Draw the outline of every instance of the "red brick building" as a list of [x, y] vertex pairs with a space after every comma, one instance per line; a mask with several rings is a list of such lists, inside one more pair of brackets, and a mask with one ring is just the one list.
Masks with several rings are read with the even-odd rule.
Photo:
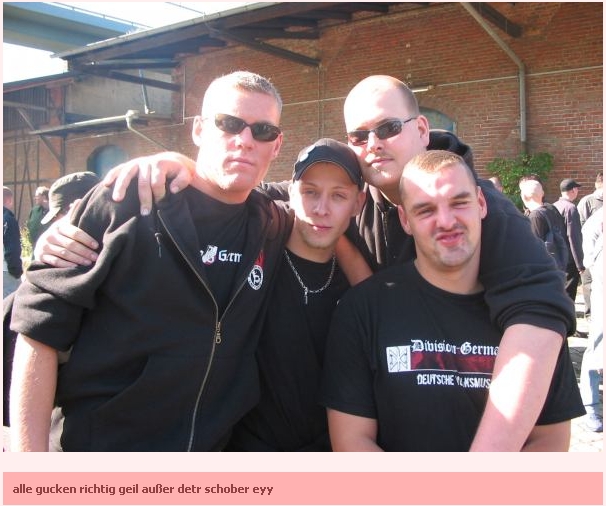
[[[286, 138], [280, 155], [270, 170], [269, 179], [279, 180], [289, 177], [293, 160], [301, 147], [324, 135], [344, 140], [342, 107], [345, 96], [354, 84], [369, 74], [390, 74], [424, 91], [416, 95], [434, 127], [439, 119], [447, 122], [461, 139], [473, 147], [477, 171], [486, 177], [485, 165], [496, 157], [513, 157], [524, 151], [531, 153], [546, 151], [553, 154], [555, 165], [546, 187], [548, 201], [557, 199], [559, 180], [571, 176], [582, 184], [581, 195], [591, 193], [596, 172], [603, 169], [603, 6], [601, 2], [548, 3], [520, 2], [483, 4], [441, 3], [358, 3], [280, 3], [262, 7], [252, 6], [210, 17], [203, 24], [184, 23], [121, 38], [60, 55], [70, 62], [71, 75], [5, 85], [4, 156], [4, 184], [15, 189], [17, 218], [23, 223], [30, 209], [35, 186], [49, 183], [64, 173], [87, 169], [100, 170], [109, 162], [159, 151], [161, 146], [195, 156], [190, 134], [193, 116], [197, 115], [204, 90], [214, 77], [241, 68], [270, 77], [280, 91], [284, 102], [282, 125]], [[118, 62], [151, 54], [171, 59], [172, 72], [156, 79], [116, 78], [120, 68]], [[140, 89], [147, 82], [158, 96], [149, 105], [160, 104], [161, 114], [144, 115], [127, 129], [123, 116], [129, 108], [143, 111]], [[119, 117], [115, 120], [77, 128], [67, 126], [75, 120]], [[86, 63], [94, 60], [111, 64], [111, 72], [91, 72]], [[157, 82], [170, 80], [170, 85], [157, 88]]]

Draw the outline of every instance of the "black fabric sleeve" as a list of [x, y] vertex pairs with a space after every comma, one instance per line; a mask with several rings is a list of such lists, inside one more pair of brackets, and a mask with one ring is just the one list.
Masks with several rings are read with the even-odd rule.
[[[100, 185], [80, 202], [71, 222], [93, 237], [102, 247], [97, 261], [90, 267], [81, 266], [65, 268], [56, 268], [37, 261], [33, 262], [26, 274], [26, 280], [18, 289], [14, 304], [11, 326], [13, 330], [61, 351], [66, 351], [71, 347], [80, 327], [82, 316], [85, 311], [94, 307], [96, 290], [106, 279], [114, 260], [132, 235], [132, 229], [129, 225], [137, 219], [138, 210], [134, 198], [127, 198], [123, 203], [114, 203], [111, 198], [111, 190]], [[130, 197], [136, 189], [131, 185]]]
[[545, 404], [538, 418], [537, 425], [543, 425], [557, 423], [581, 416], [585, 415], [585, 410], [577, 383], [568, 345], [565, 339], [563, 345], [560, 351], [546, 400]]
[[360, 309], [349, 291], [338, 305], [333, 315], [326, 346], [323, 373], [319, 399], [321, 405], [346, 413], [367, 418], [377, 418], [373, 390], [373, 375], [371, 370], [368, 340], [369, 332], [368, 327], [359, 316], [364, 313]]
[[6, 261], [8, 272], [15, 278], [19, 278], [23, 272], [21, 257], [21, 248], [19, 226], [17, 220], [11, 215], [5, 216], [3, 227], [3, 237], [4, 259]]
[[506, 328], [514, 324], [525, 323], [554, 331], [563, 336], [573, 333], [576, 326], [576, 316], [573, 302], [566, 293], [564, 287], [564, 274], [557, 269], [543, 242], [533, 234], [529, 222], [507, 197], [499, 192], [487, 181], [478, 181], [487, 200], [488, 213], [482, 224], [482, 236], [480, 270], [480, 279], [485, 289], [485, 298], [490, 310], [491, 321], [503, 332]]
[[257, 188], [258, 191], [267, 196], [272, 200], [289, 201], [289, 196], [288, 189], [291, 182], [287, 180], [278, 183], [274, 182], [262, 182]]

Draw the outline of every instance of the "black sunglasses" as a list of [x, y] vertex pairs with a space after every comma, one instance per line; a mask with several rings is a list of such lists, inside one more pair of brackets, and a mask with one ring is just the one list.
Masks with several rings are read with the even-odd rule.
[[215, 114], [215, 124], [218, 129], [224, 132], [234, 135], [238, 134], [243, 131], [246, 127], [250, 128], [253, 139], [263, 142], [270, 142], [277, 139], [281, 132], [280, 128], [269, 123], [259, 122], [249, 124], [240, 118], [225, 114]]
[[371, 132], [375, 134], [377, 138], [383, 140], [396, 136], [402, 131], [403, 125], [417, 118], [416, 116], [405, 119], [393, 119], [385, 121], [375, 128], [368, 130], [355, 130], [347, 133], [347, 136], [350, 143], [357, 146], [365, 144], [368, 140], [369, 136]]

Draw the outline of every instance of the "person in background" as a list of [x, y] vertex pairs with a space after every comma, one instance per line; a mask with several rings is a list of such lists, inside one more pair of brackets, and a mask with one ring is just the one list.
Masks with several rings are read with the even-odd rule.
[[578, 189], [581, 185], [572, 179], [563, 179], [560, 184], [560, 188], [561, 196], [558, 201], [553, 203], [563, 217], [565, 222], [570, 255], [566, 273], [566, 291], [572, 300], [576, 301], [577, 290], [581, 276], [584, 271], [581, 226], [579, 214], [574, 202], [578, 196]]
[[[602, 172], [597, 172], [594, 184], [595, 188], [594, 192], [581, 198], [577, 205], [581, 226], [583, 227], [588, 218], [603, 206], [603, 176]], [[585, 319], [589, 321], [591, 317], [591, 289], [592, 281], [590, 269], [586, 268], [581, 275], [581, 279], [582, 289], [585, 307], [584, 314]]]
[[23, 266], [21, 256], [22, 249], [21, 245], [19, 225], [13, 212], [14, 202], [14, 195], [10, 188], [3, 186], [3, 287], [3, 299], [17, 289], [20, 283], [20, 278], [23, 272]]
[[301, 150], [295, 163], [290, 188], [289, 205], [295, 215], [293, 228], [276, 275], [276, 283], [270, 296], [269, 308], [256, 353], [261, 380], [260, 402], [234, 428], [232, 438], [226, 449], [230, 451], [330, 451], [326, 411], [318, 402], [318, 397], [326, 339], [332, 312], [349, 285], [337, 264], [335, 256], [335, 243], [347, 228], [351, 219], [360, 209], [364, 199], [362, 175], [355, 154], [344, 144], [331, 139], [322, 139]]
[[603, 176], [602, 172], [597, 172], [594, 184], [595, 189], [593, 193], [586, 195], [580, 199], [577, 205], [581, 225], [582, 227], [589, 217], [597, 210], [602, 208], [603, 204]]
[[503, 188], [500, 178], [496, 176], [494, 176], [489, 178], [489, 181], [491, 181], [496, 189], [500, 192], [502, 193], [504, 189]]
[[[47, 225], [66, 214], [71, 207], [74, 201], [81, 198], [101, 180], [92, 172], [78, 172], [61, 177], [54, 182], [50, 191], [53, 204], [49, 210], [48, 188], [42, 187], [46, 189], [46, 196], [43, 191], [37, 191], [38, 196], [44, 195], [46, 203], [45, 215], [39, 217], [40, 223], [44, 220]], [[10, 426], [10, 391], [14, 353], [17, 337], [17, 333], [11, 330], [12, 313], [16, 291], [3, 300], [3, 356], [4, 360], [3, 379], [3, 408], [5, 426]], [[39, 203], [40, 207], [44, 209], [44, 203]]]
[[[480, 250], [484, 245], [481, 223], [488, 213], [483, 193], [462, 157], [446, 151], [427, 151], [415, 157], [405, 166], [400, 187], [402, 205], [398, 209], [403, 228], [415, 238], [416, 260], [390, 267], [354, 287], [345, 295], [335, 311], [327, 344], [321, 401], [327, 406], [331, 441], [334, 451], [482, 451], [481, 431], [494, 421], [481, 418], [486, 407], [497, 402], [499, 390], [512, 388], [511, 379], [525, 370], [523, 364], [528, 358], [523, 348], [505, 353], [501, 347], [502, 333], [491, 321], [479, 277]], [[567, 451], [570, 440], [570, 419], [584, 412], [566, 344], [563, 339], [559, 350], [545, 350], [539, 360], [557, 361], [555, 377], [552, 371], [520, 389], [516, 406], [499, 404], [500, 417], [511, 420], [510, 412], [539, 402], [543, 409], [532, 427], [523, 430], [513, 425], [502, 439], [509, 441], [500, 451]]]
[[603, 250], [603, 212], [594, 212], [587, 220], [582, 227], [584, 259], [586, 268], [591, 271], [592, 279], [591, 302], [593, 313], [589, 326], [588, 343], [582, 359], [580, 378], [580, 391], [587, 414], [585, 424], [589, 431], [603, 432], [603, 413], [599, 412], [600, 400], [600, 384], [603, 384], [603, 327], [604, 295], [603, 272], [604, 265]]
[[[574, 332], [576, 321], [574, 307], [565, 292], [561, 275], [544, 245], [532, 232], [528, 221], [505, 195], [495, 190], [490, 182], [478, 180], [487, 201], [488, 213], [482, 224], [485, 247], [481, 250], [480, 277], [492, 320], [503, 333], [502, 351], [525, 349], [530, 358], [525, 373], [512, 379], [512, 388], [500, 390], [500, 401], [490, 405], [484, 414], [490, 430], [481, 429], [478, 440], [487, 451], [509, 446], [508, 438], [527, 433], [534, 424], [541, 408], [541, 403], [527, 404], [525, 410], [513, 410], [509, 420], [504, 421], [495, 405], [504, 404], [515, 406], [523, 378], [531, 384], [552, 373], [555, 361], [533, 360], [561, 349], [562, 334]], [[398, 185], [404, 165], [414, 156], [428, 149], [444, 149], [461, 155], [472, 169], [473, 161], [472, 150], [449, 131], [430, 131], [428, 119], [421, 114], [414, 93], [402, 82], [390, 76], [376, 75], [365, 78], [352, 89], [345, 100], [344, 114], [348, 143], [357, 156], [366, 182], [366, 202], [346, 234], [355, 245], [350, 248], [353, 255], [360, 253], [374, 272], [392, 265], [400, 265], [415, 256], [414, 240], [401, 227], [397, 210], [400, 200]], [[130, 177], [141, 176], [140, 187], [141, 213], [148, 214], [153, 198], [161, 199], [165, 194], [179, 192], [191, 182], [194, 162], [186, 157], [165, 153], [152, 158], [136, 160], [113, 169], [104, 181], [109, 185], [115, 182], [113, 198], [121, 200]], [[47, 242], [37, 251], [37, 257], [53, 265], [88, 265], [96, 258], [95, 245], [87, 236], [71, 226], [63, 224], [50, 231]], [[288, 198], [284, 188], [275, 198]], [[347, 257], [346, 251], [339, 245], [340, 258]], [[512, 249], [511, 244], [524, 244], [523, 248]]]
[[49, 206], [49, 188], [45, 186], [41, 186], [36, 188], [34, 196], [34, 205], [30, 211], [26, 223], [26, 227], [28, 231], [29, 240], [33, 251], [33, 247], [41, 233], [47, 228], [40, 223], [42, 219], [48, 210]]
[[40, 221], [41, 225], [47, 226], [54, 221], [66, 215], [69, 210], [71, 205], [77, 200], [85, 196], [85, 194], [101, 181], [96, 174], [92, 172], [84, 171], [86, 172], [77, 172], [68, 174], [57, 179], [51, 186], [48, 195], [48, 202], [47, 211]]
[[565, 273], [569, 259], [569, 249], [565, 231], [566, 227], [563, 218], [555, 207], [551, 204], [544, 202], [544, 191], [541, 182], [535, 179], [524, 178], [519, 182], [520, 196], [526, 210], [534, 234], [544, 242], [548, 250], [553, 257], [558, 267]]
[[[109, 188], [99, 185], [78, 204], [72, 220], [102, 246], [97, 263], [89, 267], [53, 268], [34, 261], [14, 301], [11, 329], [18, 332], [10, 396], [11, 444], [13, 451], [48, 451], [50, 416], [61, 410], [63, 425], [58, 446], [65, 451], [207, 451], [224, 449], [234, 424], [258, 401], [259, 384], [255, 353], [271, 286], [291, 228], [291, 219], [272, 202], [254, 190], [279, 152], [283, 136], [279, 126], [282, 102], [276, 88], [265, 78], [249, 72], [235, 72], [214, 80], [204, 95], [200, 114], [193, 119], [192, 138], [199, 150], [192, 187], [157, 204], [146, 217], [139, 215], [136, 180], [130, 187], [123, 202], [113, 202]], [[58, 351], [70, 352], [69, 360], [59, 364]]]

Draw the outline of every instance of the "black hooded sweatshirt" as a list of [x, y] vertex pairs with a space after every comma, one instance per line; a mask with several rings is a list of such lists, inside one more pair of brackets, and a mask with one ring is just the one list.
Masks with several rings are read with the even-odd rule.
[[[485, 297], [490, 310], [492, 322], [502, 331], [512, 324], [525, 323], [552, 330], [564, 336], [574, 332], [576, 323], [574, 307], [564, 289], [564, 279], [540, 240], [533, 234], [528, 220], [505, 195], [497, 191], [489, 181], [479, 179], [473, 165], [472, 150], [449, 131], [431, 130], [428, 150], [445, 150], [460, 154], [472, 170], [487, 200], [488, 213], [482, 224], [482, 241], [480, 267], [480, 280], [485, 288]], [[400, 223], [396, 206], [387, 200], [377, 188], [366, 185], [367, 198], [363, 208], [348, 231], [347, 236], [360, 250], [374, 272], [392, 265], [402, 264], [416, 257], [414, 239], [404, 231]]]

